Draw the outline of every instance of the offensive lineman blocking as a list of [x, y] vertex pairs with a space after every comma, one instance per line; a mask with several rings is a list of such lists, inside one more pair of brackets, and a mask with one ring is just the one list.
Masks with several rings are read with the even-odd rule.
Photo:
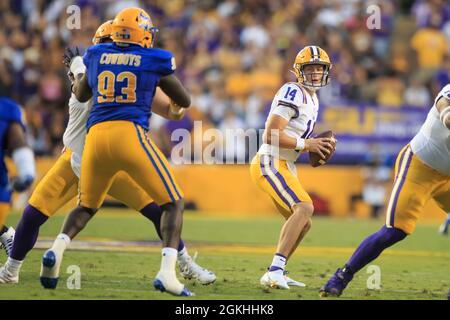
[[[14, 283], [18, 282], [19, 271], [26, 254], [35, 244], [40, 226], [66, 203], [77, 195], [78, 183], [80, 174], [81, 158], [84, 147], [86, 132], [85, 128], [88, 116], [92, 106], [92, 101], [80, 104], [73, 93], [69, 103], [69, 123], [64, 136], [65, 150], [53, 167], [41, 181], [34, 192], [19, 224], [14, 243], [14, 250], [5, 267], [0, 270], [0, 283]], [[141, 212], [144, 216], [153, 222], [160, 238], [161, 238], [160, 225], [162, 211], [144, 191], [125, 172], [120, 172], [116, 176], [108, 194], [125, 204], [129, 207]], [[207, 284], [215, 281], [215, 275], [211, 272], [198, 266], [189, 256], [183, 242], [180, 241], [178, 258], [181, 271], [184, 277], [189, 278], [193, 277], [203, 284]], [[175, 109], [173, 104], [169, 104], [168, 97], [157, 88], [152, 106], [154, 111], [164, 117], [176, 120], [182, 117], [184, 113]], [[111, 20], [99, 27], [93, 39], [94, 44], [110, 41], [111, 29]], [[70, 74], [84, 73], [85, 68], [79, 56], [75, 56], [69, 51], [70, 55], [65, 58], [67, 64], [71, 67]], [[59, 268], [55, 268], [53, 274], [45, 274], [40, 280], [46, 288], [55, 288], [57, 283]], [[56, 247], [63, 250], [69, 244], [71, 239], [66, 235], [60, 234], [55, 242]], [[62, 255], [61, 251], [53, 250], [54, 255], [58, 256], [56, 263], [60, 266]], [[71, 66], [69, 60], [74, 60]]]
[[[147, 136], [148, 124], [151, 113], [149, 106], [152, 100], [157, 86], [170, 96], [179, 107], [186, 108], [190, 107], [190, 97], [176, 77], [172, 75], [176, 67], [174, 58], [170, 52], [152, 48], [155, 31], [149, 15], [144, 10], [137, 8], [128, 8], [123, 10], [115, 17], [112, 27], [112, 35], [113, 43], [104, 43], [90, 47], [82, 58], [87, 71], [80, 77], [75, 77], [74, 92], [79, 102], [86, 102], [92, 97], [94, 103], [87, 122], [88, 132], [83, 153], [80, 182], [79, 205], [69, 215], [63, 227], [62, 233], [75, 236], [78, 231], [83, 228], [96, 212], [102, 203], [115, 175], [120, 171], [124, 171], [155, 200], [164, 212], [161, 219], [161, 227], [163, 243], [161, 268], [154, 281], [155, 288], [179, 296], [189, 296], [193, 294], [176, 278], [175, 266], [182, 225], [182, 212], [184, 208], [183, 195], [172, 174], [164, 156]], [[42, 258], [44, 265], [46, 257]]]
[[353, 278], [354, 274], [379, 256], [384, 250], [405, 238], [414, 232], [417, 221], [423, 211], [425, 205], [430, 199], [434, 199], [440, 208], [446, 212], [450, 212], [450, 84], [447, 84], [438, 94], [424, 124], [410, 143], [401, 150], [396, 160], [394, 185], [387, 210], [386, 223], [379, 231], [366, 238], [359, 246], [343, 268], [338, 268], [336, 272], [320, 290], [320, 296], [340, 296], [345, 288]]

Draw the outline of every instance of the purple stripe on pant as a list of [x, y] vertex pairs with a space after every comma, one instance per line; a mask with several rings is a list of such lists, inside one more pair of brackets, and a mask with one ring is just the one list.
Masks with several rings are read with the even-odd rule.
[[[390, 221], [390, 225], [394, 227], [394, 221], [396, 209], [397, 204], [399, 196], [405, 181], [410, 165], [412, 160], [413, 154], [411, 151], [408, 157], [406, 166], [403, 175], [400, 177], [401, 171], [401, 161], [400, 164], [399, 175], [400, 176], [396, 177], [401, 179], [400, 185], [399, 186], [395, 193], [394, 200], [391, 210], [390, 215], [391, 213]], [[411, 148], [409, 147], [408, 147], [402, 157], [403, 159], [404, 154]]]
[[272, 187], [276, 192], [277, 194], [286, 205], [290, 208], [291, 206], [289, 202], [280, 192], [273, 181], [268, 175], [265, 169], [264, 163], [265, 157], [264, 155], [260, 155], [260, 166], [263, 175]]
[[301, 202], [300, 200], [292, 189], [289, 187], [284, 178], [276, 169], [274, 165], [273, 158], [271, 157], [269, 157], [270, 161], [270, 167], [272, 171], [276, 176], [279, 180], [282, 185], [284, 190], [286, 190], [293, 199], [295, 203], [299, 203]]

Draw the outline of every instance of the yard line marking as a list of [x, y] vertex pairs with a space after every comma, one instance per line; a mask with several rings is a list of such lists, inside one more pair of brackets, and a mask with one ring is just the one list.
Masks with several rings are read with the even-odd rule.
[[[73, 240], [70, 245], [69, 250], [103, 251], [112, 252], [150, 252], [148, 253], [160, 252], [161, 246], [160, 241], [120, 241], [103, 238], [80, 238], [80, 240]], [[197, 243], [190, 243], [190, 250], [196, 250], [213, 254], [219, 254], [227, 253], [234, 254], [238, 253], [245, 254], [274, 254], [276, 246], [246, 245], [233, 245]], [[349, 255], [354, 252], [355, 248], [345, 247], [312, 247], [304, 246], [297, 249], [295, 255], [300, 256], [315, 256], [338, 255]], [[382, 255], [394, 256], [417, 257], [439, 257], [450, 258], [450, 252], [433, 251], [407, 250], [387, 249]], [[54, 240], [43, 238], [38, 241], [35, 247], [39, 249], [47, 249], [52, 246]]]

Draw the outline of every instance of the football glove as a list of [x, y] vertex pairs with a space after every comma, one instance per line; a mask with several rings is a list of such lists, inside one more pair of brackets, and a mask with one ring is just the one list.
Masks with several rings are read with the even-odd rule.
[[73, 49], [73, 52], [71, 48], [66, 48], [63, 57], [63, 64], [68, 68], [70, 68], [72, 60], [77, 56], [80, 56], [80, 53], [78, 47], [75, 47], [74, 51]]

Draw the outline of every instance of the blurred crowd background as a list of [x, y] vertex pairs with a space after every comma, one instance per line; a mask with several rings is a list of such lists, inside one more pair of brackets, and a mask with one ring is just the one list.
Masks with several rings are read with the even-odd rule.
[[[434, 96], [450, 79], [450, 3], [444, 0], [374, 1], [350, 0], [341, 1], [333, 0], [231, 0], [219, 1], [157, 0], [151, 1], [123, 0], [54, 0], [0, 0], [0, 96], [11, 96], [22, 104], [26, 113], [29, 141], [37, 155], [57, 155], [62, 147], [62, 136], [68, 119], [67, 104], [70, 93], [70, 86], [62, 60], [64, 48], [77, 46], [83, 51], [90, 46], [92, 37], [99, 25], [126, 6], [136, 6], [147, 9], [159, 31], [156, 46], [172, 51], [177, 61], [177, 75], [192, 93], [193, 107], [186, 118], [178, 123], [168, 122], [156, 117], [152, 117], [152, 136], [165, 153], [169, 154], [171, 146], [170, 135], [178, 127], [194, 130], [193, 121], [202, 119], [202, 129], [262, 128], [273, 96], [283, 82], [295, 80], [290, 71], [297, 52], [306, 45], [319, 45], [327, 51], [333, 63], [331, 84], [318, 92], [322, 106], [352, 102], [374, 104], [387, 108], [429, 108]], [[365, 11], [370, 3], [381, 7], [381, 29], [369, 30], [365, 24], [369, 14]], [[66, 25], [69, 14], [65, 11], [72, 3], [81, 7], [81, 30], [69, 30]], [[236, 149], [238, 159], [245, 152], [245, 145]]]

